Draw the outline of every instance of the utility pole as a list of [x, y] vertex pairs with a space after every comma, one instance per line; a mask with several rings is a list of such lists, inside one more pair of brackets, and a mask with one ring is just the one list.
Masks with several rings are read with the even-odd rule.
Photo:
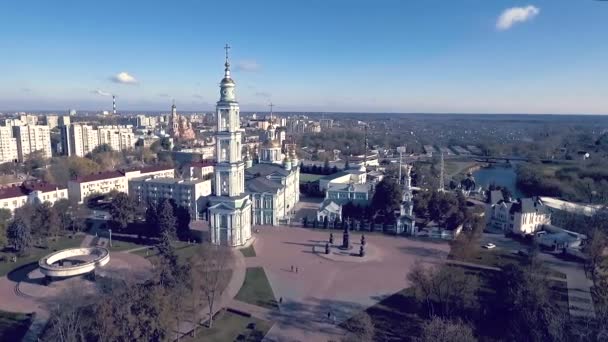
[[368, 167], [367, 166], [367, 162], [368, 146], [368, 127], [367, 123], [365, 123], [365, 127], [364, 142], [365, 146], [364, 147], [364, 168]]
[[444, 167], [444, 157], [443, 152], [441, 152], [440, 161], [440, 176], [439, 191], [442, 192], [445, 190]]

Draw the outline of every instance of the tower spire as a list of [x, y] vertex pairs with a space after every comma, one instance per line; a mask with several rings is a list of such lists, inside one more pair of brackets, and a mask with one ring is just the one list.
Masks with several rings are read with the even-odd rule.
[[269, 104], [270, 110], [270, 123], [273, 123], [273, 109], [274, 105], [272, 102]]
[[230, 78], [230, 72], [229, 53], [230, 47], [227, 43], [224, 48], [225, 50], [225, 76], [226, 78]]

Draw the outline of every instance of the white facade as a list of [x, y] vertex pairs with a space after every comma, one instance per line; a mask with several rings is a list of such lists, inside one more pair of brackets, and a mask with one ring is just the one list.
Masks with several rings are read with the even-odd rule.
[[282, 166], [271, 164], [259, 164], [246, 168], [246, 188], [252, 199], [252, 219], [254, 224], [265, 225], [278, 225], [284, 222], [286, 223], [290, 220], [296, 204], [299, 202], [300, 193], [299, 188], [299, 167], [291, 167], [291, 164], [286, 163]]
[[142, 203], [146, 203], [156, 205], [163, 199], [173, 199], [178, 206], [188, 208], [192, 219], [198, 219], [201, 215], [201, 211], [204, 213], [207, 196], [211, 195], [211, 180], [192, 179], [159, 178], [151, 177], [140, 177], [129, 180], [128, 184], [129, 188], [129, 194]]
[[27, 188], [23, 186], [15, 186], [3, 188], [0, 188], [0, 208], [10, 210], [11, 212], [27, 203], [41, 203], [48, 202], [52, 204], [59, 200], [68, 198], [68, 190], [65, 188], [61, 189], [54, 185], [42, 183], [43, 184], [34, 184]]
[[551, 213], [539, 197], [526, 198], [522, 198], [515, 202], [506, 201], [500, 198], [503, 196], [498, 196], [497, 192], [493, 191], [490, 195], [490, 200], [486, 207], [487, 226], [490, 228], [520, 235], [531, 235], [538, 231], [542, 230], [543, 226], [551, 224]]
[[241, 142], [242, 132], [240, 125], [239, 105], [236, 99], [235, 84], [230, 75], [230, 66], [227, 53], [225, 65], [225, 73], [220, 85], [220, 98], [216, 106], [217, 127], [216, 140], [216, 160], [214, 180], [214, 196], [210, 197], [209, 217], [211, 241], [215, 245], [236, 246], [244, 245], [251, 237], [251, 203], [250, 196], [245, 193], [244, 176], [244, 164], [241, 154], [242, 147]]
[[83, 157], [94, 150], [99, 144], [99, 138], [98, 131], [93, 126], [82, 124], [76, 124], [72, 125], [67, 125], [62, 127], [61, 134], [63, 153], [69, 156], [73, 155]]
[[113, 171], [100, 173], [78, 178], [68, 182], [68, 190], [70, 199], [82, 204], [86, 197], [95, 194], [106, 194], [115, 191], [128, 193], [128, 180], [138, 177], [160, 177], [173, 178], [175, 174], [174, 168], [165, 168], [159, 167], [130, 171]]
[[24, 126], [13, 126], [13, 136], [15, 137], [17, 145], [18, 161], [23, 162], [29, 154], [37, 151], [41, 151], [44, 158], [52, 158], [50, 134], [50, 128], [45, 125], [26, 125]]
[[367, 180], [367, 174], [365, 170], [353, 169], [348, 170], [325, 176], [319, 179], [319, 187], [321, 191], [325, 191], [332, 185], [357, 184], [365, 184]]
[[0, 129], [0, 163], [12, 162], [18, 159], [17, 145], [16, 140], [13, 136], [11, 127], [2, 126]]
[[136, 139], [131, 125], [127, 125], [123, 126], [98, 126], [99, 143], [100, 145], [105, 144], [109, 145], [114, 151], [120, 151], [132, 149], [135, 145]]

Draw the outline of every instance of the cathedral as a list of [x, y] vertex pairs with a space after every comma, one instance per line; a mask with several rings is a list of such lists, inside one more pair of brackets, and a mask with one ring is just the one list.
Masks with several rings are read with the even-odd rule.
[[168, 121], [168, 134], [175, 139], [184, 140], [191, 140], [195, 139], [195, 134], [191, 124], [189, 120], [185, 116], [181, 116], [177, 114], [176, 106], [173, 102], [171, 109], [171, 114]]
[[220, 98], [216, 106], [217, 131], [216, 136], [216, 163], [214, 173], [214, 196], [210, 196], [209, 219], [211, 242], [216, 245], [233, 246], [242, 246], [251, 238], [251, 209], [252, 203], [249, 194], [245, 192], [245, 164], [242, 158], [242, 130], [240, 126], [239, 104], [236, 99], [235, 88], [235, 83], [230, 74], [230, 66], [228, 52], [230, 47], [226, 45], [225, 73], [220, 85]]
[[246, 188], [252, 199], [252, 219], [254, 224], [269, 225], [289, 224], [300, 196], [299, 184], [300, 168], [296, 153], [294, 144], [287, 144], [283, 154], [281, 137], [271, 119], [270, 123], [265, 133], [265, 140], [259, 150], [258, 163], [254, 165], [247, 154], [245, 175], [246, 179]]

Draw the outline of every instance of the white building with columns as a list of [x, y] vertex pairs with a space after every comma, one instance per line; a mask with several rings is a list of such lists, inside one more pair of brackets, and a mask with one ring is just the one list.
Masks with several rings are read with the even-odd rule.
[[217, 131], [216, 136], [216, 163], [214, 173], [214, 196], [210, 197], [209, 220], [211, 242], [216, 245], [235, 246], [244, 245], [251, 237], [251, 198], [245, 191], [245, 167], [242, 157], [242, 131], [240, 124], [239, 106], [235, 95], [235, 83], [230, 76], [230, 65], [228, 57], [229, 46], [226, 45], [225, 75], [220, 84], [220, 98], [216, 106]]

